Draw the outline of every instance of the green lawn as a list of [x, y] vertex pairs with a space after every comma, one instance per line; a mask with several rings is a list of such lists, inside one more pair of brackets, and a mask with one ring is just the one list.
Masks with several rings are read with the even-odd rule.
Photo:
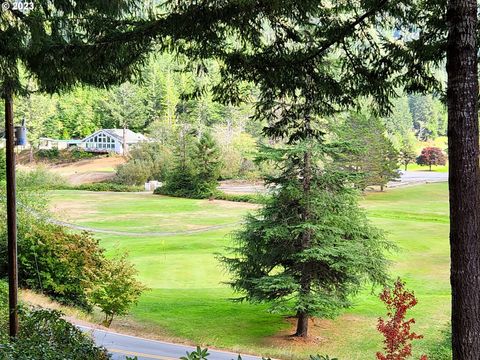
[[[133, 311], [132, 318], [165, 337], [182, 338], [194, 343], [236, 350], [245, 350], [283, 358], [296, 357], [311, 353], [329, 353], [343, 360], [372, 359], [381, 346], [381, 339], [375, 329], [376, 319], [384, 313], [382, 305], [376, 298], [377, 288], [372, 295], [368, 287], [354, 299], [355, 306], [336, 319], [316, 321], [311, 331], [316, 340], [310, 344], [294, 341], [285, 336], [291, 329], [284, 315], [267, 313], [265, 306], [231, 302], [232, 292], [223, 282], [229, 278], [215, 259], [215, 253], [221, 252], [229, 242], [228, 233], [237, 227], [242, 216], [251, 209], [252, 205], [214, 201], [177, 199], [143, 194], [96, 193], [73, 191], [56, 191], [51, 194], [52, 202], [68, 221], [100, 228], [135, 232], [192, 230], [221, 224], [228, 227], [199, 233], [159, 237], [145, 236], [136, 237], [101, 234], [102, 244], [112, 253], [126, 250], [140, 272], [140, 278], [151, 290], [145, 293], [139, 304]], [[417, 352], [421, 351], [438, 338], [440, 331], [448, 321], [450, 305], [448, 273], [449, 269], [448, 240], [448, 207], [447, 184], [441, 183], [424, 185], [369, 194], [362, 202], [373, 222], [387, 231], [389, 238], [399, 246], [399, 252], [390, 255], [392, 262], [392, 277], [401, 276], [416, 293], [419, 303], [413, 314], [417, 321], [416, 330], [425, 335], [425, 339], [417, 342]]]
[[[423, 166], [416, 164], [409, 164], [407, 168], [408, 171], [430, 171], [429, 168], [429, 166]], [[432, 172], [448, 172], [449, 166], [448, 168], [448, 164], [446, 165], [432, 166]], [[403, 165], [400, 169], [403, 170], [405, 170], [404, 169]]]

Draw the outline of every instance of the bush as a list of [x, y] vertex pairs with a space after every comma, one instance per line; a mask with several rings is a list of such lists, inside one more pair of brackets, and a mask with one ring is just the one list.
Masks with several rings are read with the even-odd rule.
[[137, 303], [138, 299], [145, 288], [142, 284], [135, 279], [137, 272], [133, 265], [128, 262], [126, 253], [118, 259], [106, 260], [103, 265], [100, 273], [95, 285], [89, 294], [92, 304], [98, 306], [105, 315], [103, 325], [109, 327], [114, 317], [127, 314], [130, 307]]
[[169, 191], [169, 189], [163, 186], [154, 190], [154, 195], [159, 195], [175, 197], [179, 197], [195, 199], [205, 199], [222, 200], [236, 202], [243, 202], [248, 203], [259, 204], [264, 203], [266, 197], [264, 195], [254, 194], [228, 194], [218, 190], [206, 196], [203, 194], [192, 193], [182, 194], [179, 195], [178, 192], [173, 193]]
[[54, 149], [41, 149], [36, 152], [35, 156], [40, 159], [53, 160], [58, 159], [60, 156], [60, 152], [58, 149], [52, 148]]
[[[22, 226], [19, 228], [18, 243], [19, 280], [21, 286], [37, 290], [65, 304], [79, 306], [87, 310], [91, 309], [87, 291], [93, 286], [101, 271], [104, 260], [104, 251], [99, 245], [97, 240], [87, 233], [72, 233], [59, 226], [46, 223], [37, 222], [26, 228]], [[0, 268], [0, 275], [6, 275], [6, 262]], [[2, 233], [3, 246], [6, 247], [6, 234]]]
[[217, 200], [222, 200], [236, 202], [241, 202], [257, 204], [261, 204], [265, 202], [265, 197], [264, 195], [254, 194], [229, 194], [219, 191], [217, 192], [216, 192], [213, 198]]
[[68, 185], [59, 188], [59, 189], [72, 190], [94, 191], [117, 192], [138, 192], [144, 190], [143, 186], [136, 186], [124, 185], [115, 183], [107, 182], [101, 182], [97, 183], [91, 183], [72, 186]]
[[117, 167], [116, 177], [115, 182], [127, 185], [141, 185], [148, 181], [153, 180], [161, 181], [165, 179], [171, 164], [171, 151], [165, 146], [156, 142], [140, 143], [131, 149], [128, 162]]
[[70, 155], [73, 160], [77, 160], [88, 159], [94, 157], [94, 154], [83, 149], [81, 148], [75, 147], [69, 150], [70, 154]]
[[[11, 342], [3, 341], [0, 345], [1, 360], [30, 360], [34, 359], [51, 360], [83, 360], [87, 359], [92, 360], [106, 360], [111, 358], [105, 349], [96, 346], [91, 338], [63, 319], [60, 312], [41, 309], [32, 309], [20, 311], [20, 319], [22, 327], [16, 340]], [[5, 331], [8, 327], [0, 328], [0, 334], [3, 330], [3, 338], [7, 338]]]
[[53, 173], [42, 167], [39, 167], [32, 170], [21, 170], [17, 171], [16, 179], [17, 187], [21, 189], [32, 189], [37, 190], [41, 189], [46, 190], [50, 190], [64, 188], [68, 185], [65, 179], [58, 175]]

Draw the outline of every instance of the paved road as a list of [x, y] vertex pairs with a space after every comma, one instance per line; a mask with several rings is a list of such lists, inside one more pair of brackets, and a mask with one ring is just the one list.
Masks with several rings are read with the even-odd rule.
[[[424, 171], [401, 171], [401, 176], [399, 181], [391, 182], [388, 185], [389, 188], [393, 188], [412, 185], [435, 182], [443, 182], [448, 181], [448, 173]], [[238, 194], [254, 194], [267, 192], [264, 186], [259, 184], [239, 183], [224, 182], [220, 184], [219, 189], [227, 193]]]
[[[138, 360], [177, 360], [188, 352], [195, 350], [194, 347], [165, 342], [146, 339], [92, 328], [78, 325], [81, 330], [90, 334], [98, 345], [103, 346], [112, 354], [114, 360], [125, 360], [127, 356], [132, 357], [137, 356]], [[223, 351], [213, 350], [209, 350], [210, 355], [208, 360], [236, 360], [239, 354]], [[242, 355], [242, 359], [247, 360], [261, 360], [260, 357], [246, 355]]]

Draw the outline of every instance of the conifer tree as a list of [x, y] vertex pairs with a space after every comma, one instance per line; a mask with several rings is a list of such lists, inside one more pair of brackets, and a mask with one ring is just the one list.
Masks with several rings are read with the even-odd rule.
[[273, 192], [260, 210], [248, 216], [242, 229], [235, 234], [231, 255], [221, 259], [233, 276], [232, 287], [243, 294], [242, 300], [270, 303], [274, 310], [291, 312], [297, 316], [297, 329], [294, 335], [308, 337], [308, 322], [311, 317], [334, 317], [341, 309], [350, 305], [350, 296], [359, 290], [365, 281], [383, 284], [387, 278], [386, 273], [387, 262], [383, 252], [388, 246], [382, 232], [371, 225], [367, 219], [365, 213], [358, 205], [358, 194], [351, 184], [351, 179], [343, 173], [334, 170], [328, 160], [333, 154], [336, 147], [317, 143], [311, 139], [298, 141], [283, 148], [263, 148], [259, 160], [273, 162], [281, 174], [264, 179]]
[[196, 191], [199, 196], [206, 197], [212, 196], [217, 190], [220, 167], [220, 153], [217, 144], [209, 132], [203, 133], [197, 144], [193, 155], [194, 157], [193, 162], [195, 166], [195, 175]]
[[337, 159], [340, 165], [346, 170], [360, 174], [356, 183], [357, 186], [362, 190], [369, 186], [378, 186], [383, 190], [384, 186], [389, 182], [399, 178], [398, 163], [398, 153], [391, 141], [387, 138], [385, 126], [378, 117], [377, 117], [358, 112], [350, 115], [339, 128], [338, 133], [339, 138], [349, 144], [351, 151], [349, 154], [343, 154]]

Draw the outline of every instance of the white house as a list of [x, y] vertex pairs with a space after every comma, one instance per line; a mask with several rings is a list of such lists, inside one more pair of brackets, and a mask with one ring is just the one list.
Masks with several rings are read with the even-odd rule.
[[[101, 129], [81, 141], [80, 146], [87, 151], [94, 152], [114, 152], [118, 154], [124, 154], [123, 144], [124, 146], [124, 129]], [[148, 141], [148, 139], [143, 135], [132, 131], [128, 129], [125, 130], [127, 150], [127, 152], [129, 147], [144, 141]]]

